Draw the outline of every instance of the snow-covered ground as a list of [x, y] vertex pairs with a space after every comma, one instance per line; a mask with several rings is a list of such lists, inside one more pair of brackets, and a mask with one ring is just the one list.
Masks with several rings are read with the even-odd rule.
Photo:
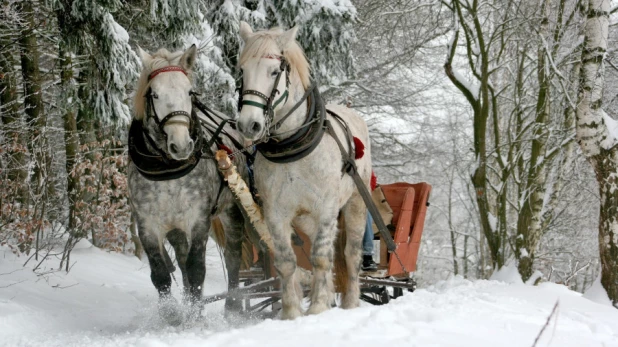
[[[59, 265], [56, 259], [44, 262], [35, 274], [31, 269], [38, 263], [31, 259], [26, 268], [22, 267], [26, 259], [16, 257], [6, 248], [0, 248], [0, 346], [312, 346], [532, 346], [557, 300], [559, 304], [558, 313], [550, 322], [536, 346], [618, 346], [618, 310], [595, 303], [560, 285], [546, 283], [536, 287], [495, 281], [471, 281], [455, 278], [416, 291], [381, 307], [365, 305], [352, 311], [334, 309], [320, 315], [303, 317], [294, 321], [269, 320], [228, 323], [223, 319], [221, 302], [205, 307], [203, 320], [175, 328], [166, 326], [159, 320], [155, 306], [157, 295], [150, 281], [148, 266], [134, 257], [103, 252], [82, 241], [72, 255], [73, 265], [69, 273], [48, 271]], [[208, 252], [208, 267], [205, 293], [215, 293], [226, 289], [219, 254], [212, 244]], [[174, 285], [174, 292], [179, 293], [181, 288]]]

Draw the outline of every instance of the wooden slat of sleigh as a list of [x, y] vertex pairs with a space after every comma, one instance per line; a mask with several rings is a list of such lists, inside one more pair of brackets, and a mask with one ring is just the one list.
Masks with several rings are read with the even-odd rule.
[[[381, 186], [387, 201], [393, 210], [393, 223], [395, 227], [394, 240], [397, 245], [397, 252], [405, 267], [408, 272], [412, 272], [416, 270], [416, 264], [420, 247], [420, 242], [423, 230], [427, 207], [427, 203], [431, 189], [430, 185], [426, 183], [411, 184], [400, 182]], [[406, 275], [394, 255], [390, 255], [384, 255], [380, 258], [388, 257], [388, 276]], [[385, 249], [384, 245], [381, 249]]]

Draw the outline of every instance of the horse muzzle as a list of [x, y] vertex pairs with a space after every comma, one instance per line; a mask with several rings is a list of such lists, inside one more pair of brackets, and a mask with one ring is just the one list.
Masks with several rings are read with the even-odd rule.
[[263, 135], [264, 131], [264, 123], [258, 120], [253, 117], [249, 117], [245, 118], [245, 119], [241, 116], [237, 123], [238, 130], [243, 137], [248, 140], [254, 141], [259, 139]]
[[174, 142], [168, 141], [168, 152], [173, 159], [178, 160], [184, 160], [188, 158], [193, 153], [194, 147], [194, 141], [190, 139], [185, 145], [179, 145]]

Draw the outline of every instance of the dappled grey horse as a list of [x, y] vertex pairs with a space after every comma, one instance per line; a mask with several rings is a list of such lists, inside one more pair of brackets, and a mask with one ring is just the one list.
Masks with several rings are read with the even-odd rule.
[[[174, 249], [178, 266], [182, 273], [185, 298], [194, 309], [189, 311], [197, 314], [201, 311], [200, 302], [205, 276], [205, 251], [212, 219], [218, 216], [225, 232], [225, 249], [225, 259], [230, 289], [238, 287], [238, 275], [241, 257], [241, 241], [244, 222], [230, 192], [220, 178], [213, 155], [217, 147], [234, 148], [228, 136], [221, 136], [222, 142], [211, 141], [213, 131], [217, 124], [210, 123], [210, 132], [203, 126], [192, 108], [192, 85], [189, 77], [196, 58], [197, 48], [193, 46], [184, 52], [171, 53], [163, 49], [152, 55], [140, 50], [143, 67], [134, 102], [135, 109], [129, 137], [131, 163], [128, 170], [129, 189], [132, 209], [136, 220], [140, 239], [150, 264], [152, 281], [159, 293], [159, 313], [171, 324], [181, 324], [184, 315], [171, 295], [171, 276], [174, 266], [164, 247], [164, 242], [166, 238]], [[230, 299], [226, 300], [226, 311], [240, 309], [242, 303]], [[242, 155], [236, 155], [234, 160], [241, 174], [246, 172]], [[225, 131], [233, 137], [233, 130], [226, 126]]]

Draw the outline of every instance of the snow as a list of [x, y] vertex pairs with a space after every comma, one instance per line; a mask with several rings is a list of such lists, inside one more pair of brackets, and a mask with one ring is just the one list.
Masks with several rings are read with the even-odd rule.
[[584, 293], [583, 297], [588, 299], [599, 304], [608, 306], [612, 308], [612, 304], [605, 289], [602, 287], [601, 280], [601, 274], [600, 274], [589, 289]]
[[452, 73], [453, 73], [454, 78], [466, 89], [471, 93], [475, 100], [479, 100], [480, 83], [475, 83], [470, 81], [459, 73], [459, 72], [454, 69], [453, 69]]
[[[175, 328], [166, 326], [158, 319], [155, 307], [157, 295], [150, 281], [147, 264], [131, 256], [103, 252], [82, 241], [70, 259], [75, 262], [69, 273], [49, 271], [58, 265], [56, 259], [44, 262], [37, 272], [48, 275], [38, 275], [31, 271], [36, 262], [32, 261], [24, 268], [25, 259], [14, 256], [5, 246], [0, 250], [0, 346], [230, 346], [396, 346], [531, 346], [556, 302], [559, 302], [557, 317], [552, 319], [536, 346], [618, 346], [618, 310], [595, 303], [560, 285], [544, 283], [537, 287], [496, 281], [471, 281], [455, 277], [405, 295], [385, 306], [364, 305], [354, 310], [333, 309], [317, 316], [306, 316], [293, 321], [264, 320], [231, 324], [224, 321], [220, 304], [208, 305], [203, 313], [204, 320]], [[225, 288], [219, 255], [211, 243], [207, 255], [208, 268], [205, 293], [215, 293]], [[178, 293], [181, 289], [174, 284], [173, 292]], [[503, 279], [513, 277], [503, 272]]]
[[505, 283], [516, 284], [523, 284], [523, 281], [518, 271], [516, 262], [511, 262], [493, 273], [490, 279], [496, 281], [500, 281]]
[[609, 116], [605, 111], [601, 109], [600, 111], [604, 121], [605, 125], [607, 126], [608, 134], [607, 138], [602, 141], [601, 146], [605, 149], [611, 149], [618, 141], [618, 122]]
[[491, 213], [487, 213], [489, 214], [487, 215], [490, 226], [492, 232], [498, 232], [497, 228], [498, 222], [497, 218], [492, 214]]

